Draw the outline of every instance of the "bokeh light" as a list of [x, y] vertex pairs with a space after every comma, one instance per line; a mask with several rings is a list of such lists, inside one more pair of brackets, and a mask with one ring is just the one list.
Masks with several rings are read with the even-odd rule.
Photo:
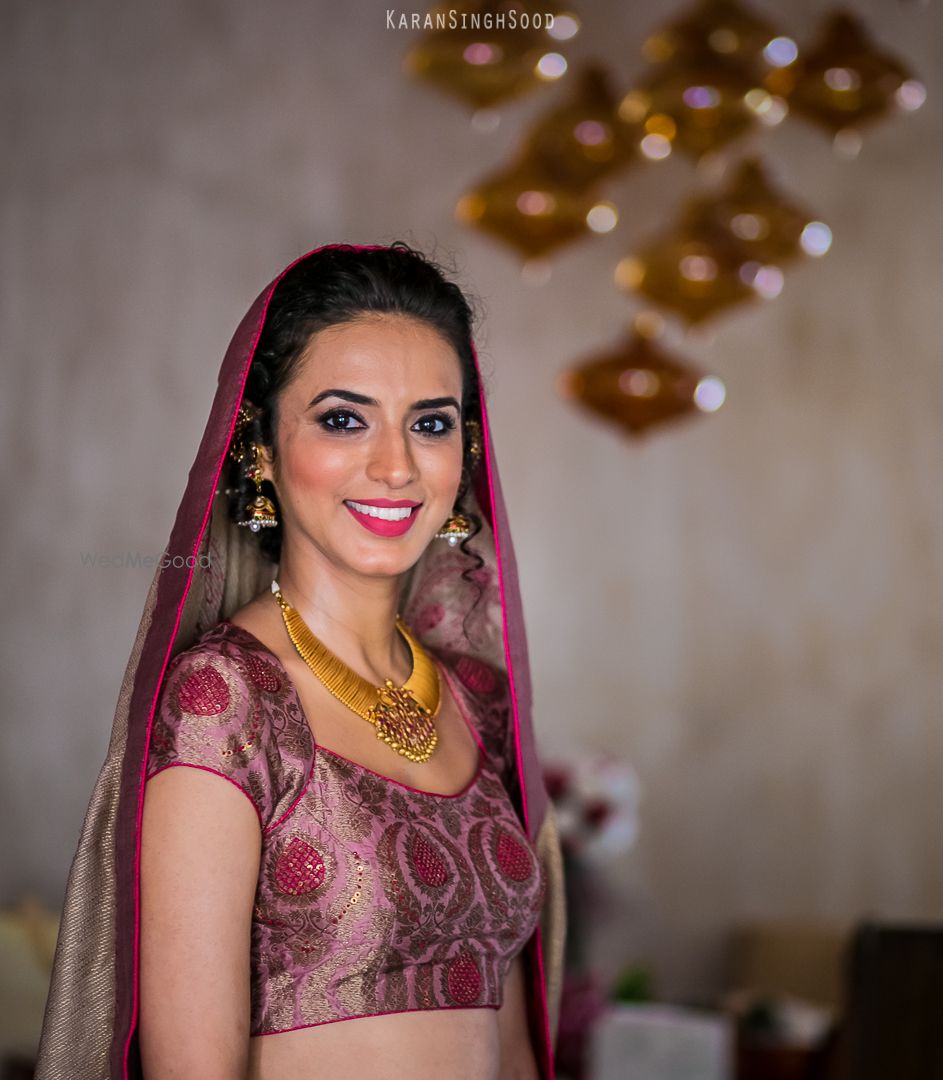
[[558, 79], [564, 75], [567, 69], [567, 61], [560, 53], [552, 52], [543, 55], [537, 63], [535, 70], [538, 75], [542, 78], [549, 81]]
[[715, 376], [706, 376], [699, 380], [694, 392], [694, 402], [702, 412], [715, 412], [723, 405], [726, 399], [726, 387], [722, 380]]
[[800, 245], [805, 253], [814, 257], [820, 257], [828, 252], [832, 244], [832, 232], [828, 225], [819, 221], [812, 221], [805, 226], [800, 237]]
[[664, 136], [659, 134], [648, 134], [642, 138], [639, 145], [642, 154], [646, 157], [652, 160], [661, 160], [667, 157], [671, 154], [672, 149], [670, 140]]
[[793, 63], [798, 58], [798, 47], [790, 37], [780, 36], [771, 40], [763, 50], [763, 57], [770, 66], [780, 68], [785, 67]]
[[588, 227], [595, 233], [607, 233], [613, 230], [618, 222], [618, 212], [613, 203], [607, 201], [598, 203], [589, 210], [586, 217]]

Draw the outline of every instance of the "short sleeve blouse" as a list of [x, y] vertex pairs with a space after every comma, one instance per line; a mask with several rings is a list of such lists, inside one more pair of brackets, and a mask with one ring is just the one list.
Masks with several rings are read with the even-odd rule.
[[419, 1009], [500, 1007], [506, 973], [535, 930], [546, 884], [536, 852], [522, 829], [507, 786], [515, 771], [506, 676], [471, 657], [434, 658], [479, 745], [479, 769], [465, 788], [454, 795], [439, 795], [408, 787], [317, 745], [293, 685], [276, 656], [249, 632], [225, 620], [171, 663], [160, 697], [149, 748], [148, 779], [171, 766], [186, 765], [214, 772], [239, 788], [256, 808], [262, 832], [260, 872], [252, 919], [251, 1035], [269, 1034], [362, 1016]]

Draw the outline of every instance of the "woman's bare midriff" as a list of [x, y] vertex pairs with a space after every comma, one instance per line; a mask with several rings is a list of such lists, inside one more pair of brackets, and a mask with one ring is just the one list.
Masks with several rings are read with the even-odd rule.
[[427, 1010], [344, 1020], [293, 1031], [253, 1037], [249, 1042], [250, 1059], [249, 1080], [322, 1080], [327, 1077], [369, 1077], [373, 1080], [454, 1080], [498, 1080], [501, 1070], [498, 1013], [492, 1008]]

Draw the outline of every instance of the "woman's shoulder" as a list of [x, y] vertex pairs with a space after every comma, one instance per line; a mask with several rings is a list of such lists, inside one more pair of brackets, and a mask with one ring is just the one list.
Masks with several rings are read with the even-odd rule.
[[276, 696], [287, 687], [287, 680], [279, 660], [263, 642], [249, 631], [226, 618], [204, 631], [194, 643], [176, 655], [169, 666], [167, 674], [184, 669], [192, 672], [208, 665], [222, 672], [227, 672], [244, 683], [247, 693], [253, 689]]
[[303, 782], [310, 753], [310, 737], [291, 685], [275, 657], [247, 631], [225, 620], [206, 630], [198, 640], [175, 656], [165, 672], [152, 728], [148, 759], [148, 778], [172, 765], [189, 765], [220, 774], [240, 787], [250, 796], [264, 824], [276, 813], [279, 805]]
[[277, 708], [290, 693], [290, 685], [276, 657], [256, 637], [225, 619], [205, 631], [194, 643], [176, 655], [168, 666], [162, 685], [161, 700], [179, 720], [186, 716], [214, 717], [221, 726], [241, 721], [247, 712]]

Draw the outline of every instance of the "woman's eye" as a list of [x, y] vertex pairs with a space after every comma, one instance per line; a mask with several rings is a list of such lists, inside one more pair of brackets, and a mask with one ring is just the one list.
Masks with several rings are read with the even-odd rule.
[[439, 436], [446, 434], [455, 427], [455, 421], [449, 414], [431, 414], [421, 418], [417, 423], [419, 425], [433, 425], [422, 428], [422, 433], [430, 435]]
[[320, 417], [320, 423], [330, 430], [339, 431], [357, 430], [357, 427], [350, 424], [351, 419], [357, 421], [359, 426], [360, 422], [360, 418], [354, 413], [348, 410], [337, 409], [327, 413]]
[[[319, 422], [325, 429], [335, 432], [342, 432], [359, 430], [367, 426], [357, 413], [347, 409], [334, 409], [319, 417]], [[414, 430], [418, 430], [421, 434], [432, 436], [441, 436], [446, 434], [455, 427], [456, 421], [448, 414], [430, 414], [417, 420]]]

